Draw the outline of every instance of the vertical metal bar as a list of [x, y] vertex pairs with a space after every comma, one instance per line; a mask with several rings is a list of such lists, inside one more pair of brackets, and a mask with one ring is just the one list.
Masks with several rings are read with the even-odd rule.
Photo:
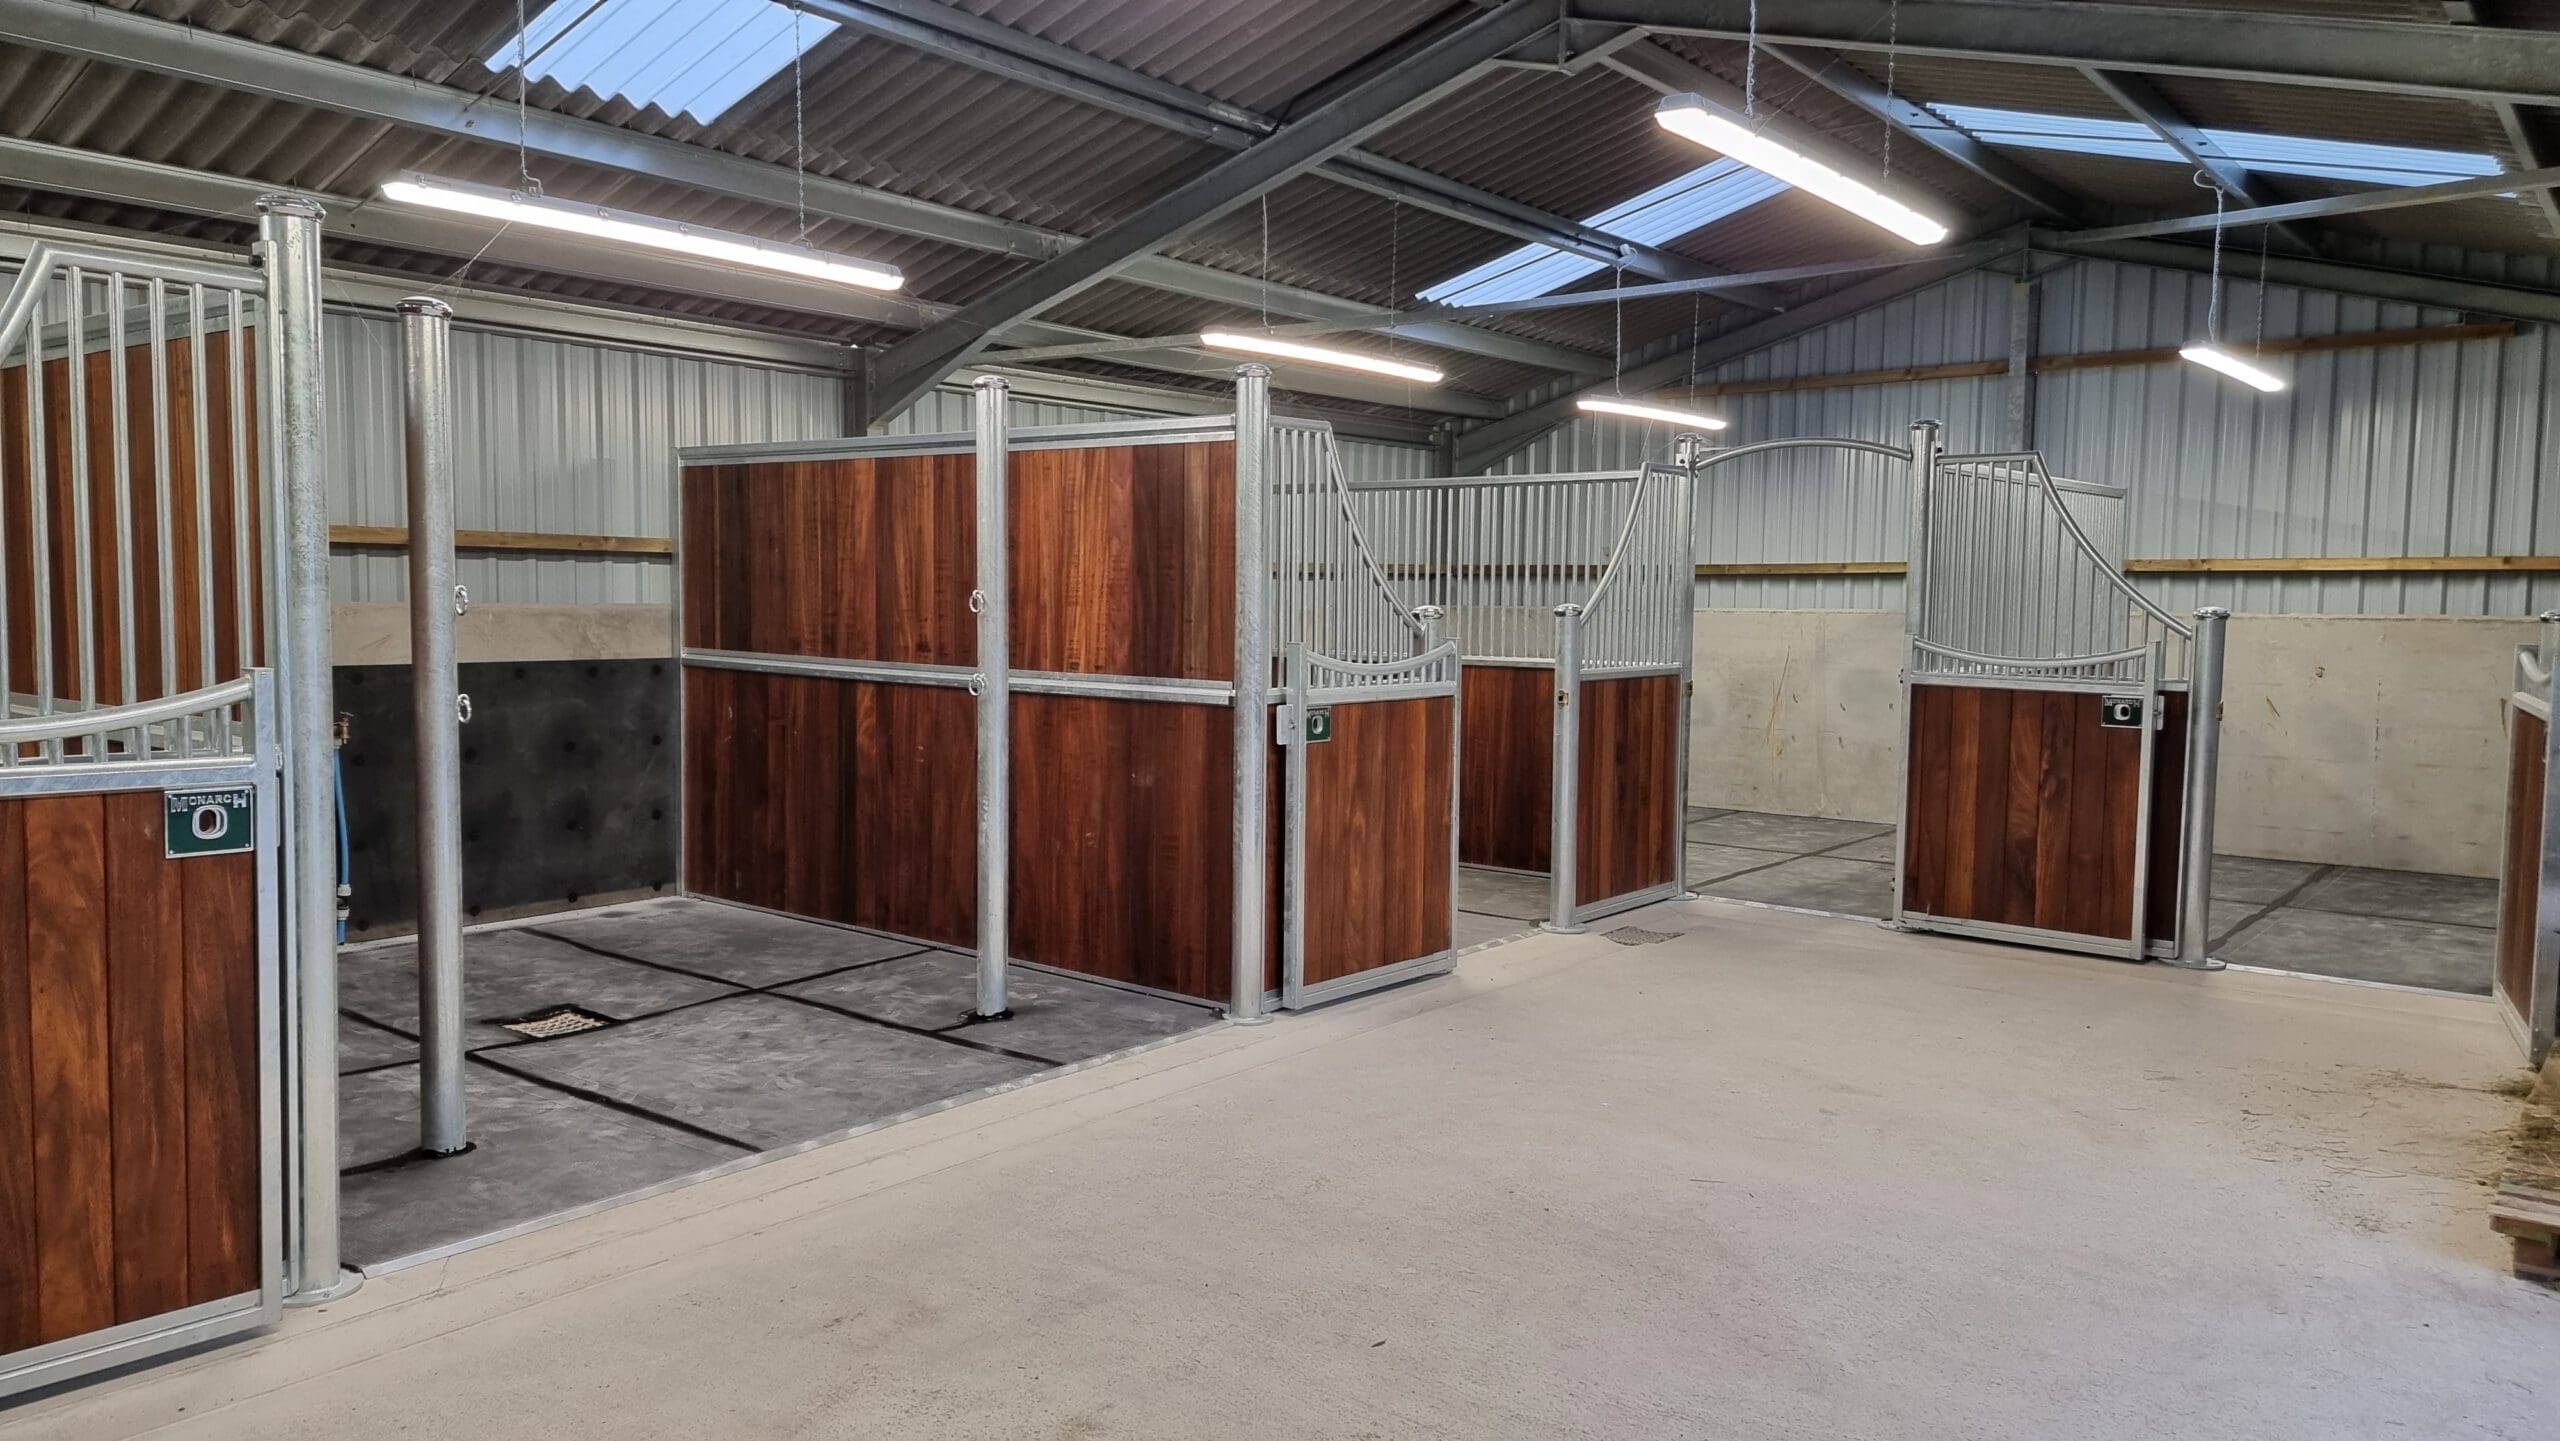
[[68, 411], [69, 486], [73, 520], [73, 625], [79, 687], [77, 698], [85, 708], [99, 704], [97, 677], [95, 588], [86, 370], [86, 274], [75, 266], [67, 271], [70, 309], [66, 324], [66, 376]]
[[1265, 517], [1269, 503], [1271, 438], [1268, 367], [1250, 362], [1237, 369], [1234, 645], [1235, 695], [1232, 815], [1232, 971], [1228, 1018], [1238, 1024], [1264, 1021], [1267, 897], [1269, 695], [1271, 683], [1269, 559], [1266, 550]]
[[974, 381], [976, 584], [971, 600], [976, 613], [977, 957], [976, 1000], [966, 1020], [985, 1022], [1011, 1018], [1008, 998], [1010, 846], [1010, 672], [1008, 618], [1008, 453], [1009, 385], [1001, 378], [986, 375]]
[[1581, 605], [1568, 602], [1555, 607], [1556, 627], [1555, 673], [1556, 705], [1552, 736], [1551, 783], [1550, 912], [1544, 928], [1562, 934], [1576, 934], [1585, 930], [1577, 917], [1579, 753], [1578, 738]]
[[1893, 893], [1891, 919], [1896, 926], [1906, 925], [1906, 882], [1911, 842], [1910, 805], [1916, 671], [1922, 658], [1914, 643], [1924, 632], [1929, 575], [1928, 550], [1931, 539], [1932, 481], [1938, 470], [1939, 427], [1935, 421], [1923, 420], [1911, 425], [1908, 515], [1906, 534], [1906, 632], [1901, 681], [1901, 719], [1904, 743], [1899, 747]]
[[133, 704], [139, 697], [139, 660], [137, 655], [136, 580], [134, 549], [134, 485], [130, 422], [130, 382], [124, 308], [128, 280], [122, 272], [108, 273], [101, 353], [107, 367], [111, 426], [112, 514], [116, 528], [115, 542], [119, 704]]
[[[58, 688], [56, 648], [52, 622], [54, 585], [51, 558], [53, 539], [50, 499], [52, 479], [46, 434], [43, 344], [47, 308], [40, 279], [28, 319], [26, 387], [30, 499], [30, 549], [33, 590], [34, 658], [37, 714], [48, 715], [54, 713]], [[62, 750], [59, 741], [44, 746], [44, 753], [58, 761]]]
[[1310, 747], [1307, 743], [1308, 705], [1308, 653], [1304, 644], [1291, 644], [1283, 656], [1284, 706], [1278, 732], [1282, 740], [1285, 771], [1283, 816], [1282, 971], [1282, 1005], [1293, 1009], [1300, 1006], [1305, 983], [1307, 898], [1306, 883], [1307, 847], [1306, 826]]
[[2162, 648], [2157, 640], [2150, 642], [2139, 667], [2137, 694], [2143, 697], [2144, 710], [2140, 730], [2140, 757], [2133, 860], [2131, 911], [2127, 953], [2130, 960], [2144, 959], [2148, 948], [2148, 913], [2151, 837], [2155, 821], [2153, 791], [2161, 701], [2158, 686]]
[[2190, 660], [2180, 876], [2181, 896], [2180, 928], [2176, 962], [2199, 969], [2216, 965], [2206, 954], [2210, 937], [2210, 906], [2226, 631], [2229, 610], [2209, 605], [2197, 610]]
[[450, 1155], [468, 1148], [464, 1086], [463, 906], [460, 818], [460, 706], [455, 637], [457, 610], [450, 348], [451, 308], [432, 298], [411, 297], [399, 303], [404, 365], [404, 424], [417, 845], [420, 1050], [420, 1149], [432, 1155]]
[[[209, 415], [209, 365], [203, 285], [188, 286], [189, 394], [191, 429], [190, 470], [195, 508], [194, 525], [197, 560], [197, 608], [196, 641], [199, 660], [198, 686], [211, 686], [224, 679], [215, 675], [217, 626], [214, 593], [214, 556], [211, 514], [212, 464]], [[228, 742], [228, 711], [217, 716], [216, 733], [219, 741]]]
[[268, 416], [266, 464], [272, 477], [265, 503], [275, 584], [268, 609], [273, 656], [281, 662], [292, 952], [296, 1014], [294, 1059], [299, 1103], [298, 1222], [291, 1287], [297, 1304], [316, 1303], [351, 1291], [361, 1276], [341, 1273], [338, 1192], [337, 986], [331, 625], [325, 475], [325, 407], [319, 241], [320, 205], [304, 196], [273, 195], [261, 198], [260, 252], [266, 278], [259, 409]]
[[174, 537], [174, 523], [169, 434], [174, 418], [171, 412], [167, 357], [166, 282], [154, 276], [147, 285], [151, 433], [158, 577], [154, 588], [159, 610], [160, 672], [159, 696], [178, 694]]
[[[271, 610], [276, 603], [273, 544], [263, 538], [275, 536], [282, 522], [272, 509], [274, 495], [261, 489], [262, 470], [253, 466], [249, 445], [259, 419], [252, 401], [249, 360], [245, 352], [247, 305], [242, 291], [228, 291], [228, 323], [226, 335], [228, 420], [230, 453], [229, 482], [232, 496], [233, 612], [237, 662], [243, 670], [253, 665], [257, 656], [257, 597], [265, 595], [270, 609], [265, 626], [272, 632], [278, 623]], [[271, 653], [266, 659], [266, 668], [281, 670], [280, 658]], [[253, 563], [252, 539], [261, 539]], [[254, 496], [257, 521], [250, 523]]]
[[1680, 899], [1695, 897], [1688, 877], [1686, 841], [1694, 742], [1695, 566], [1695, 503], [1700, 461], [1707, 445], [1702, 436], [1683, 436], [1677, 457], [1682, 472], [1672, 533], [1678, 538], [1675, 566], [1668, 576], [1676, 608], [1671, 631], [1679, 656], [1677, 788], [1672, 827], [1674, 874]]

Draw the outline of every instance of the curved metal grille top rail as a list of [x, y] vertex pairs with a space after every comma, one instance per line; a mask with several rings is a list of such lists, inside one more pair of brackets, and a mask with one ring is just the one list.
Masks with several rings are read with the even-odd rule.
[[1606, 568], [1583, 605], [1580, 660], [1585, 673], [1679, 666], [1687, 661], [1694, 615], [1694, 541], [1691, 521], [1693, 488], [1686, 470], [1649, 463], [1643, 470]]
[[154, 766], [248, 756], [256, 736], [254, 674], [200, 690], [127, 706], [0, 719], [0, 770], [45, 765], [147, 764]]
[[[2136, 651], [2160, 641], [2164, 683], [2183, 683], [2191, 672], [2192, 627], [2172, 617], [2126, 578], [2122, 570], [2124, 492], [2119, 488], [2055, 479], [2037, 453], [1943, 456], [1931, 474], [1917, 585], [1915, 639], [1991, 661], [1988, 667]], [[1923, 674], [1979, 673], [1986, 663], [1927, 650], [1914, 657]], [[2091, 670], [2087, 678], [2134, 676], [2120, 658], [2111, 671]]]
[[1273, 579], [1272, 638], [1274, 659], [1301, 645], [1312, 658], [1359, 667], [1386, 665], [1373, 681], [1384, 685], [1425, 648], [1424, 628], [1399, 593], [1356, 515], [1329, 424], [1283, 419], [1271, 425], [1266, 528]]
[[1551, 665], [1557, 658], [1556, 607], [1589, 602], [1629, 536], [1650, 467], [1644, 470], [1362, 483], [1349, 487], [1348, 498], [1390, 575], [1418, 602], [1440, 605], [1468, 663]]
[[[0, 303], [0, 634], [0, 691], [8, 715], [93, 714], [219, 686], [258, 662], [264, 566], [257, 394], [261, 362], [251, 342], [263, 312], [266, 281], [258, 269], [50, 244], [36, 245]], [[105, 754], [107, 731], [125, 725], [102, 718], [36, 747], [45, 761]], [[87, 734], [88, 747], [66, 747], [70, 734]]]

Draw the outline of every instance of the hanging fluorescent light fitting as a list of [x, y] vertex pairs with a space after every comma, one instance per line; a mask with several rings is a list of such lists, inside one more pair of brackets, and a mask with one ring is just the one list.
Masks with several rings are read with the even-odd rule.
[[[2213, 233], [2206, 337], [2181, 348], [2179, 354], [2186, 361], [2235, 379], [2260, 391], [2271, 393], [2286, 390], [2285, 380], [2251, 361], [2242, 359], [2222, 345], [2219, 326], [2220, 303], [2222, 294], [2221, 265], [2223, 233], [2222, 216], [2226, 195], [2219, 184], [2199, 170], [2195, 183], [2215, 191], [2216, 221]], [[2260, 337], [2259, 350], [2263, 348], [2265, 278], [2262, 259], [2258, 296]]]
[[1582, 412], [1661, 422], [1676, 426], [1719, 432], [1727, 427], [1727, 421], [1703, 413], [1607, 397], [1584, 397], [1576, 401], [1577, 409]]
[[1773, 136], [1754, 121], [1693, 93], [1666, 95], [1656, 110], [1656, 121], [1663, 129], [1810, 193], [1915, 245], [1940, 243], [1950, 235], [1950, 227], [1880, 189], [1844, 173]]
[[764, 270], [817, 281], [883, 291], [900, 290], [904, 277], [897, 267], [821, 251], [804, 245], [696, 226], [612, 208], [563, 200], [540, 194], [473, 184], [411, 173], [384, 184], [381, 194], [391, 201], [748, 268]]
[[1211, 348], [1262, 355], [1370, 373], [1427, 385], [1438, 385], [1445, 377], [1437, 368], [1355, 352], [1243, 332], [1209, 331], [1200, 335], [1200, 344]]

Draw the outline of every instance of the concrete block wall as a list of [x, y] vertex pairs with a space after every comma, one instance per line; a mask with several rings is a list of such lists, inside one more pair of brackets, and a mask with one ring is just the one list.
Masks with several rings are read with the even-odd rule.
[[[2217, 846], [2227, 853], [2481, 876], [2496, 874], [2504, 803], [2506, 696], [2514, 647], [2537, 639], [2531, 620], [2440, 616], [2242, 615], [2230, 622]], [[1898, 819], [1902, 612], [1829, 610], [1702, 610], [1697, 623], [1691, 790], [1693, 803], [1883, 822]]]

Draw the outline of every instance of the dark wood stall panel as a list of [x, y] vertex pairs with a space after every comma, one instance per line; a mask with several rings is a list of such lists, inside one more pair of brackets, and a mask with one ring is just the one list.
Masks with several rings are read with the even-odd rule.
[[1555, 674], [1550, 667], [1467, 665], [1462, 671], [1460, 860], [1464, 863], [1535, 872], [1547, 870], [1550, 858], [1552, 764], [1556, 703]]
[[1010, 928], [1015, 958], [1188, 996], [1224, 1002], [1230, 995], [1233, 908], [1232, 793], [1233, 716], [1225, 707], [1091, 697], [1016, 694], [1012, 702], [1013, 784]]
[[[212, 336], [200, 366], [193, 339], [173, 338], [165, 348], [169, 404], [166, 433], [155, 435], [150, 348], [140, 345], [84, 358], [83, 425], [74, 428], [67, 359], [44, 364], [37, 398], [44, 434], [45, 563], [52, 624], [41, 649], [31, 623], [13, 623], [5, 641], [11, 689], [34, 692], [38, 654], [49, 649], [56, 697], [79, 697], [80, 662], [74, 625], [81, 544], [74, 499], [85, 496], [88, 507], [89, 598], [94, 609], [96, 698], [107, 705], [143, 701], [233, 680], [252, 664], [263, 620], [255, 578], [260, 552], [255, 424], [236, 440], [242, 464], [235, 468], [229, 335]], [[29, 470], [31, 410], [27, 368], [0, 369], [0, 532], [6, 535], [7, 612], [16, 619], [35, 615], [35, 508]], [[119, 539], [114, 374], [120, 359], [124, 374], [130, 530]], [[132, 696], [123, 694], [120, 556], [128, 547], [133, 578], [131, 605], [136, 682]], [[248, 556], [251, 656], [242, 657], [238, 605], [241, 554]], [[163, 453], [167, 458], [170, 533], [164, 555], [159, 521], [158, 476]], [[200, 388], [206, 408], [205, 442], [199, 455], [193, 411]], [[163, 684], [163, 639], [169, 644], [173, 684]], [[172, 612], [167, 636], [160, 619], [164, 590]], [[208, 675], [203, 652], [209, 628], [214, 661]], [[255, 417], [254, 395], [242, 395], [243, 414]], [[74, 434], [85, 442], [85, 456], [75, 465]], [[254, 353], [254, 336], [242, 334], [243, 357]], [[234, 536], [246, 529], [245, 549], [235, 549]], [[210, 580], [210, 610], [202, 588]]]
[[163, 796], [157, 791], [0, 800], [0, 1354], [257, 1291], [261, 1285], [258, 963], [255, 858], [243, 855], [164, 860]]
[[1580, 691], [1576, 901], [1579, 907], [1669, 884], [1678, 873], [1681, 828], [1673, 815], [1679, 804], [1680, 725], [1683, 713], [1682, 682], [1676, 674], [1584, 681]]
[[2547, 780], [2547, 726], [2544, 719], [2511, 704], [2510, 751], [2496, 951], [2495, 985], [2501, 999], [2529, 1022], [2543, 860], [2542, 851], [2544, 797]]
[[1307, 747], [1305, 984], [1314, 985], [1447, 950], [1451, 947], [1450, 700], [1446, 698], [1334, 704], [1332, 739]]
[[975, 939], [975, 701], [963, 690], [694, 667], [686, 672], [685, 872], [689, 889], [699, 894], [966, 947]]
[[975, 619], [967, 605], [974, 581], [974, 456], [963, 454], [701, 465], [684, 468], [681, 503], [684, 643], [687, 647], [839, 659], [965, 665], [975, 661]]
[[[1904, 905], [1927, 915], [2114, 939], [2130, 935], [2135, 866], [2165, 861], [2174, 891], [2175, 843], [2144, 858], [2136, 855], [2141, 732], [2100, 725], [2100, 697], [2092, 693], [1926, 684], [1913, 687]], [[2160, 753], [2177, 748], [2163, 734]], [[2175, 809], [2164, 819], [2174, 829]]]
[[1008, 457], [1009, 643], [1013, 667], [1024, 670], [1195, 679], [1233, 679], [1235, 448], [1232, 442], [1175, 445], [1111, 446], [1015, 451]]

